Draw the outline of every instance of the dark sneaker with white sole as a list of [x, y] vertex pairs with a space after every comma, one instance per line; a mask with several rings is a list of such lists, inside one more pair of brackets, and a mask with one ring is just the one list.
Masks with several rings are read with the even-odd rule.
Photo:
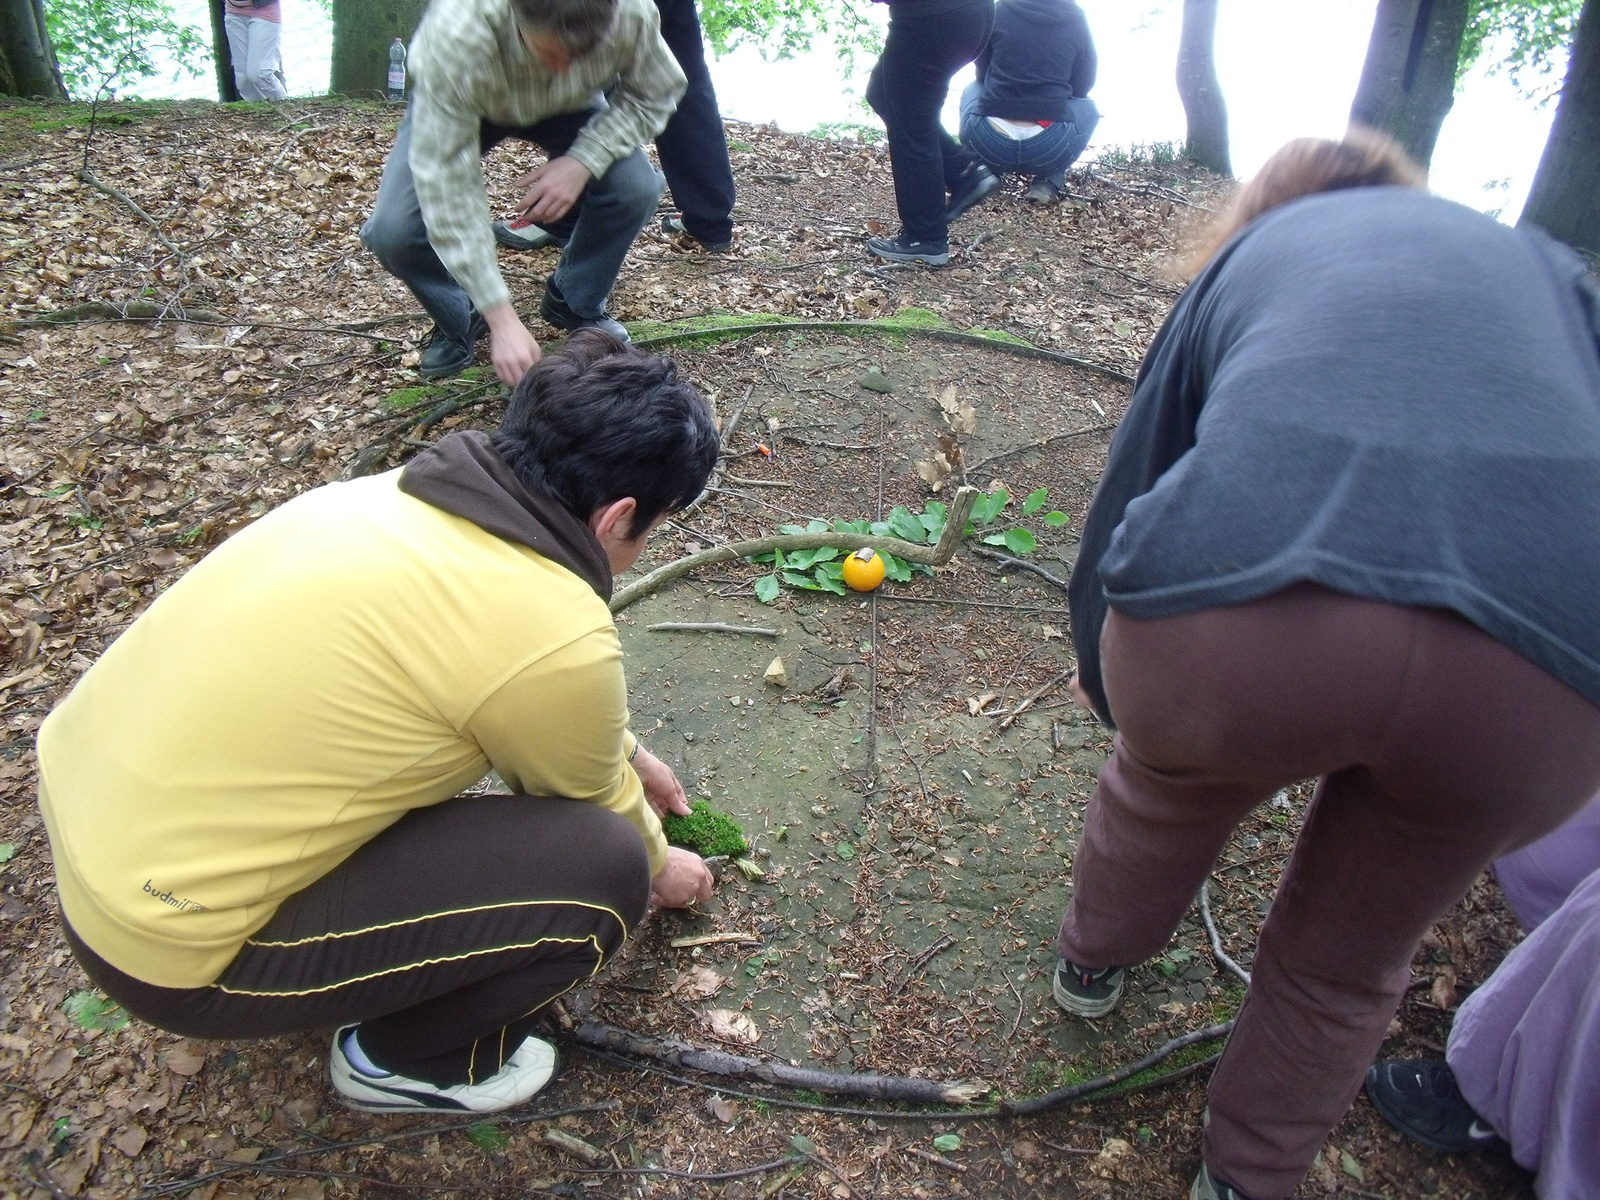
[[671, 238], [685, 238], [698, 245], [705, 253], [718, 255], [730, 252], [734, 248], [732, 239], [721, 241], [706, 241], [688, 232], [679, 213], [666, 213], [660, 219], [660, 230]]
[[563, 242], [547, 230], [524, 217], [519, 217], [511, 221], [494, 223], [493, 228], [495, 239], [498, 244], [514, 250], [534, 250], [551, 246], [563, 246]]
[[948, 239], [917, 241], [906, 240], [903, 235], [892, 238], [873, 236], [868, 238], [866, 244], [868, 252], [887, 261], [906, 263], [921, 263], [931, 266], [946, 266], [949, 260]]
[[1111, 967], [1092, 971], [1060, 958], [1053, 980], [1052, 992], [1055, 1000], [1067, 1013], [1084, 1018], [1096, 1018], [1106, 1015], [1116, 1006], [1123, 992], [1125, 973], [1122, 967]]
[[559, 329], [570, 332], [585, 328], [598, 328], [625, 344], [631, 341], [630, 335], [623, 325], [603, 310], [598, 316], [584, 316], [573, 311], [548, 281], [539, 308], [540, 315], [546, 322]]
[[1053, 180], [1046, 176], [1035, 176], [1025, 196], [1026, 202], [1036, 205], [1047, 205], [1056, 203], [1061, 199], [1062, 190]]
[[949, 196], [943, 219], [949, 225], [1002, 187], [1002, 179], [983, 164], [973, 164], [961, 176]]
[[1193, 1182], [1190, 1193], [1190, 1200], [1249, 1200], [1244, 1194], [1232, 1186], [1212, 1175], [1206, 1165], [1202, 1163], [1200, 1170]]
[[1376, 1063], [1366, 1072], [1365, 1089], [1373, 1105], [1388, 1122], [1412, 1140], [1436, 1150], [1452, 1153], [1504, 1149], [1505, 1141], [1465, 1100], [1447, 1063], [1424, 1060], [1387, 1059]]
[[358, 1068], [346, 1053], [345, 1041], [355, 1027], [347, 1026], [335, 1032], [330, 1059], [331, 1082], [344, 1105], [365, 1112], [402, 1112], [491, 1113], [530, 1101], [554, 1078], [560, 1062], [556, 1050], [549, 1042], [530, 1036], [512, 1053], [497, 1073], [477, 1083], [443, 1086], [392, 1073], [371, 1076]]
[[476, 343], [489, 332], [486, 322], [478, 313], [473, 313], [466, 340], [462, 341], [447, 334], [436, 324], [427, 336], [418, 365], [419, 373], [424, 379], [440, 379], [454, 377], [473, 365], [476, 360]]

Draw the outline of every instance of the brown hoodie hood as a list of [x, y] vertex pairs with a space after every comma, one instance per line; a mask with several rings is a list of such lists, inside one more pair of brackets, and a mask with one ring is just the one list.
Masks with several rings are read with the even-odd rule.
[[613, 587], [612, 572], [604, 550], [588, 526], [573, 516], [561, 503], [524, 485], [494, 448], [488, 435], [479, 431], [454, 432], [418, 455], [400, 472], [400, 491], [469, 521], [496, 536], [524, 545], [578, 575], [609, 603]]

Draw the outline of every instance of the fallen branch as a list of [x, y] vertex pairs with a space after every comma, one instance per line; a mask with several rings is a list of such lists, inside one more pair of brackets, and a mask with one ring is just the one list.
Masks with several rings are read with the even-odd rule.
[[1189, 1046], [1225, 1038], [1233, 1028], [1233, 1020], [1185, 1034], [1171, 1040], [1142, 1058], [1098, 1079], [1076, 1084], [1023, 1101], [1002, 1100], [997, 1109], [1000, 1114], [1014, 1116], [1030, 1115], [1076, 1101], [1090, 1094], [1105, 1091], [1142, 1073], [1179, 1051]]
[[708, 945], [730, 943], [761, 944], [765, 939], [756, 934], [737, 932], [723, 932], [706, 934], [685, 936], [672, 939], [669, 944], [673, 948], [688, 948]]
[[1022, 714], [1040, 698], [1052, 689], [1072, 676], [1073, 671], [1069, 670], [1059, 674], [1031, 693], [1012, 710], [999, 724], [1002, 729], [1009, 728], [1018, 716]]
[[1096, 433], [1111, 431], [1117, 427], [1115, 423], [1105, 423], [1049, 436], [1040, 440], [997, 453], [975, 463], [966, 465], [966, 470], [970, 475], [990, 464], [1031, 450], [1042, 449], [1056, 442]]
[[[954, 944], [956, 939], [951, 935], [945, 935], [913, 959], [899, 978], [887, 991], [890, 996], [898, 994], [909, 982], [912, 976], [922, 969], [932, 958]], [[901, 745], [904, 750], [903, 739]]]
[[619, 612], [668, 583], [700, 567], [779, 550], [817, 549], [828, 546], [847, 551], [869, 547], [918, 564], [934, 566], [948, 564], [962, 538], [978, 489], [962, 487], [952, 499], [945, 526], [938, 543], [933, 546], [915, 544], [898, 538], [835, 532], [824, 532], [773, 536], [726, 544], [690, 555], [656, 569], [618, 591], [611, 601], [611, 612]]
[[593, 1019], [584, 1019], [571, 1033], [580, 1045], [666, 1063], [671, 1066], [729, 1078], [755, 1080], [830, 1094], [918, 1104], [969, 1105], [993, 1090], [983, 1082], [953, 1082], [852, 1072], [832, 1072], [745, 1057], [720, 1050], [707, 1049], [672, 1039], [637, 1033]]
[[1062, 363], [1100, 374], [1127, 384], [1135, 383], [1133, 377], [1109, 365], [1038, 347], [1028, 343], [922, 325], [889, 321], [789, 321], [775, 320], [748, 324], [715, 326], [633, 338], [634, 345], [646, 348], [709, 337], [738, 339], [762, 333], [778, 332], [835, 331], [849, 334], [874, 333], [889, 335], [916, 335], [956, 344], [978, 346], [1012, 353], [1020, 356]]
[[1207, 882], [1203, 882], [1198, 896], [1204, 925], [1207, 931], [1214, 956], [1220, 964], [1248, 985], [1251, 981], [1250, 973], [1243, 968], [1227, 954], [1222, 945], [1219, 930], [1213, 919], [1209, 903], [1209, 886]]
[[648, 632], [717, 632], [777, 638], [781, 631], [768, 627], [747, 627], [717, 622], [663, 622], [646, 626]]
[[1016, 568], [1040, 577], [1063, 591], [1068, 591], [1068, 583], [1041, 567], [1029, 562], [980, 547], [970, 547], [973, 553], [996, 562], [1003, 566]]
[[925, 1160], [934, 1163], [959, 1174], [966, 1174], [968, 1169], [966, 1166], [941, 1155], [915, 1147], [903, 1147], [905, 1151]]
[[[182, 250], [166, 236], [157, 222], [128, 195], [100, 180], [85, 165], [77, 172], [79, 179], [101, 193], [120, 202], [144, 222], [151, 230], [158, 241], [175, 257], [186, 286], [189, 280], [189, 260]], [[183, 311], [180, 303], [177, 308], [180, 315]], [[84, 153], [87, 159], [87, 145]]]

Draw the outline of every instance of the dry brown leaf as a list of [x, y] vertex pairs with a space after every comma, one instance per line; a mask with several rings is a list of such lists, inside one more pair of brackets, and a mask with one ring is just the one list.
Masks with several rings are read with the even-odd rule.
[[671, 993], [682, 1000], [691, 1001], [710, 998], [729, 981], [708, 966], [697, 966], [680, 972], [671, 986]]
[[71, 1069], [75, 1056], [75, 1051], [69, 1046], [63, 1046], [54, 1051], [39, 1067], [35, 1073], [37, 1079], [43, 1082], [52, 1082], [60, 1079], [67, 1075]]
[[760, 1032], [749, 1015], [728, 1009], [711, 1009], [705, 1014], [708, 1027], [715, 1036], [727, 1040], [749, 1045], [755, 1044], [760, 1039]]
[[714, 1095], [708, 1101], [707, 1108], [714, 1119], [723, 1124], [730, 1124], [734, 1121], [737, 1114], [737, 1109], [733, 1104], [723, 1097]]
[[206, 1061], [206, 1052], [197, 1044], [188, 1040], [180, 1042], [166, 1050], [161, 1056], [162, 1063], [175, 1074], [189, 1076], [197, 1074], [204, 1066]]
[[141, 1152], [147, 1140], [147, 1132], [137, 1124], [124, 1127], [115, 1134], [112, 1139], [113, 1145], [128, 1158], [136, 1158]]
[[996, 693], [987, 692], [975, 697], [970, 697], [967, 702], [970, 715], [975, 716], [980, 715], [988, 704], [992, 703], [996, 698]]
[[1447, 1012], [1454, 1007], [1456, 1002], [1456, 974], [1453, 968], [1446, 967], [1435, 976], [1430, 987], [1430, 999], [1434, 1006]]
[[1123, 1139], [1114, 1137], [1107, 1139], [1100, 1152], [1088, 1164], [1090, 1172], [1104, 1179], [1122, 1179], [1133, 1165], [1134, 1151], [1130, 1143]]

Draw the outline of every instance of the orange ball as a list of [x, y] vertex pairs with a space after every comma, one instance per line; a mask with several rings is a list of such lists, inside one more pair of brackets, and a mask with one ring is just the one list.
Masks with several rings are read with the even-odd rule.
[[860, 549], [847, 557], [843, 565], [842, 577], [847, 586], [858, 592], [869, 592], [875, 590], [882, 582], [885, 576], [885, 566], [882, 557], [869, 547]]

